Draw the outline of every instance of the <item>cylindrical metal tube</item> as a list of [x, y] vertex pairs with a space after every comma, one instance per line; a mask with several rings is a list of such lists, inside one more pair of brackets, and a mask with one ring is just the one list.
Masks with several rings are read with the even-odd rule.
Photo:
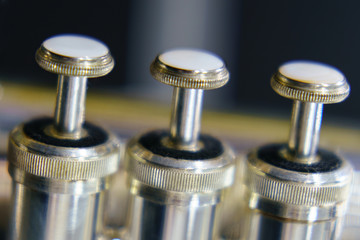
[[174, 144], [189, 148], [195, 148], [197, 147], [201, 123], [201, 112], [202, 104], [203, 90], [199, 89], [189, 89], [174, 87], [172, 105], [172, 109], [170, 127], [171, 140]]
[[9, 173], [13, 180], [13, 203], [9, 236], [9, 240], [45, 240], [49, 239], [60, 240], [84, 240], [95, 239], [97, 232], [102, 230], [102, 223], [100, 214], [104, 191], [109, 188], [109, 182], [112, 175], [119, 169], [120, 151], [120, 145], [115, 136], [94, 125], [88, 123], [84, 124], [86, 87], [87, 77], [97, 77], [105, 75], [113, 69], [114, 62], [107, 47], [103, 43], [88, 37], [69, 35], [60, 35], [47, 39], [36, 52], [36, 60], [40, 66], [46, 70], [60, 75], [58, 79], [58, 90], [54, 118], [39, 118], [20, 125], [14, 128], [9, 137], [8, 151]]
[[[213, 239], [216, 226], [215, 225], [215, 218], [218, 207], [217, 203], [199, 205], [196, 201], [192, 203], [184, 205], [180, 204], [168, 204], [159, 202], [136, 195], [132, 195], [130, 199], [129, 215], [127, 226], [129, 226], [125, 239], [138, 240], [142, 239], [153, 240], [166, 240], [170, 239], [175, 240], [198, 240]], [[169, 201], [175, 201], [175, 199], [170, 200], [171, 196]]]
[[300, 240], [321, 239], [338, 240], [341, 234], [341, 220], [346, 212], [352, 178], [352, 168], [350, 164], [332, 152], [322, 149], [317, 151], [318, 162], [310, 165], [287, 161], [283, 156], [282, 151], [286, 149], [286, 144], [270, 144], [257, 149], [249, 153], [247, 158], [244, 173], [244, 197], [245, 203], [241, 210], [241, 214], [235, 222], [239, 223], [224, 230], [226, 239], [237, 239], [256, 240], [269, 239], [273, 240], [292, 239]]
[[87, 78], [83, 77], [69, 76], [59, 75], [58, 82], [58, 90], [54, 117], [55, 123], [55, 127], [58, 132], [68, 134], [73, 134], [75, 135], [80, 133], [84, 120], [85, 108], [86, 86]]
[[10, 224], [9, 239], [45, 240], [49, 239], [58, 240], [85, 240], [94, 239], [96, 234], [97, 212], [101, 192], [85, 194], [77, 194], [52, 193], [35, 190], [29, 187], [13, 181], [13, 196], [14, 200], [12, 210], [12, 221]]
[[244, 179], [246, 198], [246, 205], [245, 209], [247, 218], [243, 223], [242, 235], [232, 239], [246, 239], [255, 240], [270, 239], [274, 240], [291, 239], [300, 240], [319, 239], [323, 240], [327, 239], [334, 240], [340, 238], [341, 218], [345, 215], [352, 178], [352, 166], [343, 159], [330, 151], [318, 148], [323, 104], [340, 102], [348, 96], [350, 88], [343, 74], [336, 69], [324, 64], [307, 61], [294, 61], [283, 64], [271, 80], [271, 86], [280, 95], [294, 100], [289, 141], [285, 144], [270, 144], [259, 148], [248, 154]]
[[284, 219], [274, 217], [255, 210], [244, 209], [238, 222], [228, 227], [222, 236], [224, 240], [275, 240], [285, 240], [289, 239], [294, 240], [334, 240], [341, 239], [342, 225], [342, 217], [338, 217], [327, 221], [317, 221], [313, 222], [299, 221], [291, 221]]
[[[8, 240], [45, 240], [49, 239], [64, 240], [85, 240], [94, 239], [96, 234], [102, 230], [100, 213], [103, 196], [110, 183], [112, 176], [118, 169], [120, 149], [119, 143], [115, 137], [101, 129], [89, 124], [84, 126], [89, 135], [98, 137], [90, 143], [81, 140], [64, 140], [57, 142], [48, 137], [44, 131], [38, 131], [37, 126], [44, 129], [52, 125], [52, 119], [45, 119], [38, 119], [15, 128], [10, 134], [8, 154], [9, 166], [9, 173], [13, 180], [13, 202]], [[82, 143], [82, 147], [73, 148], [69, 143]], [[70, 145], [69, 148], [63, 145]]]
[[321, 125], [322, 115], [322, 110], [323, 104], [319, 103], [311, 102], [303, 102], [295, 100], [293, 105], [293, 109], [291, 121], [290, 133], [288, 145], [291, 152], [294, 156], [296, 160], [306, 159], [304, 160], [308, 164], [315, 161], [315, 157], [318, 147], [319, 137]]
[[337, 225], [341, 225], [341, 221], [336, 218], [328, 221], [310, 222], [306, 222], [288, 221], [283, 219], [279, 219], [260, 213], [253, 211], [248, 223], [249, 225], [244, 239], [251, 240], [283, 240], [287, 239], [298, 240], [333, 240], [340, 239], [341, 228]]
[[[128, 144], [125, 163], [128, 173], [128, 180], [130, 196], [129, 201], [129, 208], [124, 239], [129, 240], [153, 239], [160, 240], [170, 239], [179, 240], [206, 240], [216, 238], [217, 226], [216, 222], [218, 205], [223, 199], [224, 189], [232, 185], [235, 173], [234, 158], [233, 152], [227, 147], [215, 139], [205, 135], [201, 135], [204, 145], [202, 153], [181, 150], [182, 155], [169, 151], [165, 157], [160, 150], [168, 148], [162, 145], [163, 140], [169, 133], [164, 131], [155, 131], [131, 140]], [[204, 156], [208, 158], [200, 158]]]
[[125, 239], [138, 240], [142, 239], [159, 240], [171, 239], [176, 240], [206, 240], [215, 238], [214, 231], [217, 205], [220, 201], [226, 187], [231, 186], [234, 180], [234, 157], [232, 151], [215, 138], [205, 135], [200, 135], [200, 127], [203, 90], [208, 89], [214, 89], [222, 86], [229, 80], [229, 74], [223, 61], [217, 56], [202, 50], [186, 49], [175, 49], [158, 55], [151, 65], [150, 70], [156, 80], [174, 87], [170, 131], [157, 130], [150, 132], [132, 140], [128, 143], [125, 163], [129, 177], [128, 182], [131, 195]]

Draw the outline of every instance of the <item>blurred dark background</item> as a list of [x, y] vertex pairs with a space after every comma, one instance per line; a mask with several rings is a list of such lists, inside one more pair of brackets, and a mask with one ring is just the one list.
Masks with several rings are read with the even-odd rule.
[[75, 1], [48, 1], [0, 0], [0, 79], [4, 81], [14, 81], [52, 86], [56, 86], [56, 77], [40, 69], [34, 61], [34, 54], [36, 50], [45, 39], [53, 35], [63, 33], [73, 33], [89, 35], [101, 40], [108, 45], [116, 61], [115, 69], [107, 76], [90, 82], [90, 89], [114, 92], [125, 96], [154, 101], [170, 102], [171, 89], [151, 79], [148, 68], [150, 63], [157, 53], [173, 47], [194, 47], [207, 49], [216, 53], [225, 59], [231, 73], [231, 80], [228, 85], [218, 90], [208, 91], [205, 96], [205, 107], [219, 111], [224, 111], [285, 116], [290, 115], [291, 102], [275, 94], [270, 88], [269, 81], [271, 75], [282, 62], [294, 59], [306, 59], [320, 61], [338, 67], [346, 75], [352, 88], [351, 96], [343, 103], [326, 106], [325, 113], [329, 119], [352, 123], [355, 127], [360, 119], [358, 108], [360, 101], [360, 73], [358, 59], [360, 48], [360, 2], [331, 0], [323, 1], [307, 1], [225, 0], [187, 0]]

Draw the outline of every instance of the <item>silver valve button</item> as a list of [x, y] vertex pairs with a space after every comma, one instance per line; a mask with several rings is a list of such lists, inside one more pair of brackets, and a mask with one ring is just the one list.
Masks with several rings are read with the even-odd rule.
[[38, 118], [17, 126], [10, 134], [8, 150], [9, 172], [13, 180], [13, 206], [10, 224], [9, 239], [25, 239], [82, 240], [91, 239], [102, 230], [101, 213], [105, 190], [109, 188], [112, 175], [119, 169], [121, 145], [114, 135], [84, 120], [86, 87], [87, 77], [101, 77], [112, 70], [114, 62], [106, 45], [97, 40], [88, 37], [75, 35], [60, 35], [47, 39], [36, 52], [36, 60], [42, 68], [50, 72], [59, 74], [56, 106], [54, 119], [50, 118]]
[[198, 150], [200, 147], [198, 140], [201, 122], [201, 112], [202, 106], [203, 90], [215, 89], [221, 87], [226, 84], [229, 78], [229, 73], [223, 61], [217, 56], [212, 53], [203, 50], [191, 49], [174, 49], [158, 55], [151, 65], [150, 69], [151, 73], [155, 79], [163, 83], [174, 87], [173, 95], [171, 119], [170, 124], [170, 138], [168, 143], [176, 148], [192, 150]]
[[288, 144], [289, 152], [289, 159], [296, 161], [310, 164], [318, 161], [316, 155], [318, 146], [322, 115], [323, 104], [327, 104], [341, 102], [349, 95], [350, 89], [345, 77], [340, 71], [333, 67], [320, 63], [308, 61], [293, 61], [281, 65], [277, 73], [272, 76], [271, 85], [275, 92], [284, 97], [294, 100], [289, 140]]
[[87, 37], [75, 35], [61, 35], [46, 39], [36, 53], [36, 61], [44, 70], [54, 73], [59, 74], [58, 81], [58, 92], [55, 110], [54, 123], [56, 132], [52, 133], [57, 134], [61, 137], [76, 138], [82, 137], [87, 133], [82, 132], [82, 126], [84, 119], [86, 88], [87, 78], [91, 78], [103, 76], [109, 73], [114, 68], [114, 61], [107, 47], [100, 41]]
[[[157, 56], [151, 65], [150, 69], [151, 73], [156, 80], [174, 87], [170, 125], [170, 130], [155, 130], [130, 140], [126, 153], [126, 164], [129, 175], [130, 207], [124, 239], [136, 240], [141, 239], [171, 239], [175, 240], [206, 239], [216, 238], [215, 224], [217, 216], [217, 210], [225, 189], [232, 185], [235, 171], [234, 160], [234, 155], [230, 148], [215, 138], [204, 134], [200, 134], [201, 113], [203, 90], [221, 87], [229, 80], [229, 74], [224, 63], [220, 58], [210, 52], [194, 49], [175, 49], [163, 53]], [[197, 221], [188, 221], [190, 216]], [[140, 212], [148, 214], [139, 215]]]

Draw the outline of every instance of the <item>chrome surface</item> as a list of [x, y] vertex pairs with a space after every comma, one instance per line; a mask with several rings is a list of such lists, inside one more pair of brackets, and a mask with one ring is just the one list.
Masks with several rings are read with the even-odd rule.
[[[100, 179], [106, 176], [114, 174], [118, 170], [121, 146], [120, 143], [114, 135], [108, 133], [108, 138], [106, 142], [90, 147], [76, 148], [70, 147], [61, 147], [52, 145], [37, 141], [26, 135], [23, 130], [23, 124], [13, 129], [9, 138], [7, 159], [9, 163], [9, 173], [19, 182], [28, 184], [30, 180], [24, 181], [23, 172], [35, 177], [44, 178], [48, 179], [47, 181], [63, 181], [65, 185], [69, 181], [83, 181], [96, 179]], [[46, 182], [41, 180], [35, 187]], [[86, 186], [91, 182], [83, 182]], [[66, 187], [69, 188], [69, 183]], [[57, 185], [56, 189], [60, 188]]]
[[223, 153], [219, 156], [215, 158], [189, 160], [189, 159], [174, 158], [158, 155], [145, 148], [138, 142], [138, 138], [134, 138], [129, 141], [126, 152], [125, 160], [126, 168], [132, 181], [130, 181], [131, 185], [152, 187], [160, 191], [165, 191], [183, 193], [214, 193], [220, 190], [231, 186], [234, 180], [235, 169], [234, 162], [235, 155], [231, 149], [225, 145]]
[[310, 164], [317, 161], [316, 155], [317, 153], [319, 138], [321, 125], [323, 104], [319, 103], [309, 102], [303, 102], [295, 100], [293, 106], [293, 110], [291, 120], [290, 131], [290, 135], [288, 144], [290, 152], [296, 160], [294, 161], [301, 161]]
[[[85, 56], [81, 57], [72, 57], [60, 55], [49, 50], [45, 46], [41, 45], [39, 49], [36, 52], [35, 59], [39, 66], [45, 70], [57, 74], [62, 75], [80, 77], [78, 76], [87, 77], [100, 77], [105, 75], [112, 71], [114, 67], [114, 60], [109, 51], [104, 56], [92, 57]], [[71, 35], [65, 34], [56, 36], [53, 38], [64, 36], [73, 36], [81, 38], [88, 38], [90, 37], [79, 35]], [[101, 45], [105, 44], [101, 42], [97, 43]], [[89, 39], [96, 40], [91, 38]]]
[[[265, 146], [252, 151], [247, 157], [244, 175], [244, 183], [242, 184], [245, 202], [241, 210], [245, 217], [240, 224], [241, 230], [239, 230], [239, 221], [223, 233], [226, 239], [248, 239], [252, 240], [269, 239], [275, 240], [282, 239], [294, 239], [298, 240], [319, 239], [335, 240], [340, 238], [342, 226], [341, 219], [345, 216], [350, 197], [353, 168], [346, 160], [337, 157], [336, 167], [326, 170], [315, 164], [325, 163], [335, 157], [319, 154], [318, 147], [322, 113], [322, 104], [340, 102], [348, 96], [350, 89], [346, 80], [342, 73], [331, 67], [323, 64], [307, 61], [287, 62], [281, 66], [271, 79], [271, 87], [280, 95], [294, 100], [289, 139], [287, 146], [275, 145]], [[284, 72], [290, 74], [290, 77], [283, 75], [281, 70], [284, 66], [289, 67]], [[262, 149], [273, 149], [261, 154]], [[326, 79], [335, 76], [337, 78]]]
[[[150, 71], [153, 77], [160, 82], [174, 87], [172, 103], [172, 109], [170, 125], [170, 139], [165, 144], [172, 148], [194, 151], [201, 149], [198, 139], [200, 131], [203, 90], [213, 89], [221, 87], [227, 83], [229, 79], [229, 73], [222, 59], [212, 53], [203, 50], [195, 49], [181, 49], [181, 48], [167, 51], [157, 56], [150, 66]], [[206, 59], [210, 57], [213, 62], [209, 64]], [[198, 63], [191, 62], [193, 57]]]
[[65, 239], [70, 240], [80, 240], [93, 239], [96, 234], [97, 215], [102, 213], [98, 212], [100, 201], [100, 193], [86, 194], [74, 194], [54, 193], [50, 194], [42, 191], [34, 190], [22, 184], [13, 182], [13, 199], [14, 199], [11, 216], [16, 216], [11, 219], [8, 239], [17, 239], [38, 240], [47, 239], [61, 240]]
[[[332, 218], [326, 221], [310, 221], [294, 220], [287, 218], [277, 217], [264, 211], [249, 208], [249, 202], [245, 200], [248, 193], [245, 178], [247, 170], [244, 166], [247, 164], [245, 155], [237, 160], [237, 181], [230, 191], [231, 195], [224, 202], [225, 212], [221, 220], [221, 240], [256, 240], [271, 239], [275, 240], [279, 239], [283, 240], [294, 239], [299, 240], [304, 239], [308, 240], [313, 239], [334, 239], [353, 240], [357, 239], [360, 233], [359, 190], [358, 184], [360, 179], [358, 161], [358, 157], [354, 158], [350, 157], [351, 163], [355, 165], [357, 169], [354, 174], [353, 180], [351, 184], [351, 194], [348, 199], [348, 204], [346, 208], [341, 210], [344, 215]], [[323, 178], [323, 182], [329, 181], [329, 178]], [[298, 197], [293, 195], [294, 202]], [[304, 181], [300, 177], [297, 181]], [[311, 201], [311, 195], [307, 198]], [[269, 211], [274, 213], [274, 210]], [[313, 181], [317, 178], [314, 177]]]
[[[160, 240], [165, 240], [169, 239], [176, 240], [214, 239], [216, 235], [216, 220], [214, 217], [218, 208], [219, 208], [217, 200], [212, 203], [200, 204], [194, 200], [186, 204], [175, 204], [163, 203], [159, 201], [154, 201], [154, 197], [148, 198], [135, 195], [131, 195], [129, 210], [132, 213], [128, 215], [126, 232], [122, 239], [128, 240], [137, 239]], [[174, 201], [176, 198], [181, 199], [181, 197], [169, 196], [169, 201]], [[196, 194], [191, 197], [193, 198], [197, 198]]]
[[248, 191], [247, 196], [244, 196], [250, 208], [259, 210], [270, 215], [291, 220], [306, 221], [320, 221], [332, 219], [332, 218], [345, 215], [348, 200], [351, 190], [351, 185], [353, 169], [349, 163], [343, 160], [339, 168], [328, 172], [309, 173], [277, 167], [260, 159], [256, 150], [248, 155], [245, 177], [245, 184]]
[[[216, 235], [214, 223], [215, 224], [217, 217], [217, 204], [221, 202], [224, 193], [224, 189], [232, 185], [235, 173], [234, 156], [231, 150], [225, 147], [224, 153], [219, 157], [212, 159], [196, 160], [176, 159], [155, 154], [146, 149], [139, 144], [137, 137], [129, 142], [126, 155], [126, 167], [129, 177], [128, 181], [130, 194], [126, 228], [126, 239], [136, 240], [139, 239], [169, 239], [170, 233], [174, 237], [170, 239], [213, 239]], [[196, 223], [192, 222], [196, 219]]]
[[[301, 163], [311, 164], [317, 161], [316, 157], [320, 131], [322, 114], [322, 104], [338, 103], [346, 99], [350, 92], [350, 87], [345, 77], [340, 71], [333, 67], [325, 64], [309, 61], [290, 61], [280, 66], [277, 73], [274, 74], [271, 79], [271, 85], [274, 91], [280, 95], [294, 100], [291, 122], [289, 142], [288, 143], [289, 151], [288, 156], [289, 160]], [[292, 66], [292, 70], [289, 74], [295, 74], [298, 78], [292, 79], [296, 76], [285, 76], [280, 70], [287, 66]], [[333, 73], [338, 78], [329, 80], [325, 78], [333, 77]], [[322, 71], [315, 74], [314, 71]], [[310, 75], [314, 79], [308, 79]], [[301, 65], [301, 67], [293, 68]], [[306, 74], [298, 74], [301, 72]]]
[[54, 118], [55, 122], [55, 128], [60, 134], [63, 133], [80, 137], [81, 135], [81, 131], [85, 116], [85, 107], [86, 89], [87, 77], [79, 77], [59, 75], [58, 82], [57, 98], [56, 102]]
[[202, 104], [203, 90], [193, 89], [187, 89], [175, 87], [173, 92], [172, 109], [170, 124], [170, 140], [175, 147], [180, 146], [179, 148], [182, 148], [195, 150], [200, 148], [198, 140], [200, 131], [201, 121], [201, 112]]
[[258, 211], [247, 209], [243, 209], [242, 219], [237, 223], [229, 227], [223, 233], [222, 239], [231, 240], [290, 240], [327, 240], [332, 239], [337, 240], [341, 239], [341, 237], [343, 226], [343, 218], [335, 218], [329, 221], [308, 222], [296, 221], [291, 221], [284, 219], [276, 218]]
[[278, 71], [272, 77], [270, 82], [271, 86], [275, 92], [282, 96], [290, 99], [297, 100], [305, 102], [314, 102], [327, 104], [340, 102], [346, 99], [350, 92], [350, 87], [345, 76], [337, 69], [331, 66], [322, 63], [310, 61], [303, 61], [290, 61], [280, 66], [278, 70], [283, 66], [293, 63], [300, 62], [311, 64], [315, 66], [319, 65], [337, 72], [342, 75], [342, 79], [339, 81], [330, 83], [326, 83], [323, 81], [318, 82], [316, 81], [302, 81], [302, 79], [293, 79], [290, 77], [284, 75]]
[[[45, 49], [43, 44], [37, 52], [36, 58], [40, 66], [46, 70], [60, 74], [58, 81], [58, 89], [54, 120], [48, 122], [41, 120], [42, 124], [33, 135], [26, 133], [26, 123], [16, 127], [10, 132], [7, 156], [9, 164], [8, 171], [13, 180], [12, 199], [8, 239], [13, 240], [86, 240], [95, 239], [97, 235], [103, 232], [103, 209], [105, 194], [111, 183], [112, 175], [118, 171], [120, 160], [120, 143], [114, 135], [95, 127], [94, 135], [84, 127], [86, 84], [87, 77], [101, 76], [109, 72], [113, 66], [113, 61], [107, 48], [101, 43], [94, 41], [106, 50], [106, 56], [90, 59], [85, 56], [78, 58], [59, 56]], [[60, 40], [55, 43], [61, 49], [73, 44], [65, 40], [61, 35], [50, 39]], [[85, 41], [89, 39], [83, 36], [75, 36], [76, 40]], [[89, 46], [85, 47], [86, 52], [92, 51]], [[75, 46], [70, 46], [71, 51]]]
[[[237, 154], [245, 152], [248, 148], [264, 143], [264, 137], [271, 138], [281, 135], [282, 140], [286, 138], [287, 131], [282, 127], [286, 124], [284, 120], [250, 117], [236, 114], [226, 115], [222, 113], [205, 113], [208, 117], [204, 119], [204, 128], [210, 132], [216, 130], [235, 147]], [[360, 135], [359, 130], [346, 126], [336, 127], [326, 124], [322, 132], [322, 143], [333, 149], [340, 148], [347, 158], [356, 169], [353, 186], [354, 186], [347, 211], [343, 221], [342, 240], [357, 240], [360, 233], [360, 183], [360, 165], [358, 160], [360, 156], [356, 144], [351, 145]], [[119, 107], [120, 111], [110, 118], [104, 118], [112, 108], [105, 108], [108, 102], [107, 98], [113, 98], [104, 94], [101, 98], [90, 95], [88, 113], [100, 119], [123, 139], [135, 134], [139, 128], [146, 129], [157, 126], [159, 120], [141, 121], [133, 123], [133, 119], [139, 119], [143, 118], [150, 119], [155, 109], [149, 109], [147, 104], [143, 103], [141, 110], [134, 111], [137, 115], [129, 122], [122, 116], [132, 108], [138, 107], [139, 102], [125, 101], [116, 101], [114, 106], [128, 106], [127, 108]], [[105, 234], [101, 236], [101, 240], [119, 239], [125, 224], [125, 214], [129, 207], [127, 203], [128, 190], [126, 183], [126, 174], [123, 167], [114, 175], [114, 183], [110, 185], [108, 198], [105, 203], [104, 214], [106, 215], [105, 222], [108, 228]], [[227, 191], [237, 196], [226, 196], [223, 206], [227, 211], [222, 213], [218, 220], [222, 225], [221, 229], [227, 229], [234, 225], [236, 219], [238, 223], [232, 230], [242, 233], [242, 225], [247, 231], [246, 219], [250, 219], [244, 210], [238, 209], [238, 204], [244, 195], [239, 190], [244, 188], [236, 185], [235, 189], [231, 188]], [[0, 239], [6, 239], [5, 234], [9, 220], [9, 209], [11, 189], [11, 178], [8, 173], [6, 160], [2, 159], [0, 163]], [[45, 115], [52, 106], [44, 107], [28, 102], [23, 99], [19, 106], [15, 105], [18, 113], [11, 120], [11, 124], [24, 118], [25, 113], [28, 119], [35, 112], [41, 111]], [[8, 108], [9, 104], [0, 104], [1, 113], [0, 122], [2, 127], [9, 125], [5, 117], [14, 114], [14, 107]], [[37, 89], [36, 92], [30, 90], [30, 94], [42, 96], [45, 92], [48, 96], [40, 103], [45, 104], [51, 102], [53, 97], [48, 90]], [[168, 109], [164, 107], [159, 117], [165, 124], [168, 117]], [[6, 143], [8, 129], [2, 129], [5, 133], [0, 135], [0, 147]], [[244, 125], [252, 135], [247, 135], [243, 132], [236, 134]], [[224, 123], [234, 126], [236, 130], [227, 131], [224, 127]], [[23, 89], [16, 85], [13, 90], [28, 92], [28, 87]], [[235, 167], [238, 171], [245, 168], [241, 165]], [[340, 135], [342, 140], [338, 142], [334, 142]], [[6, 96], [15, 98], [14, 93]], [[6, 86], [7, 91], [11, 91], [10, 86]], [[92, 96], [93, 100], [97, 105], [92, 106]], [[241, 177], [237, 176], [235, 181], [239, 181]], [[125, 133], [123, 129], [131, 129]], [[270, 130], [264, 132], [263, 128]], [[157, 109], [161, 108], [160, 104]]]
[[[224, 144], [220, 153], [197, 158], [187, 157], [189, 153], [194, 154], [202, 150], [208, 150], [199, 138], [203, 89], [215, 88], [224, 85], [228, 79], [228, 73], [221, 59], [215, 58], [221, 67], [219, 71], [215, 70], [193, 69], [197, 65], [189, 67], [192, 71], [181, 68], [170, 67], [160, 61], [158, 55], [151, 66], [151, 72], [154, 78], [164, 83], [175, 87], [174, 92], [170, 128], [165, 134], [169, 133], [169, 137], [165, 136], [160, 139], [160, 147], [164, 149], [162, 153], [156, 153], [141, 144], [141, 137], [136, 137], [129, 141], [127, 148], [125, 160], [130, 194], [125, 234], [122, 239], [131, 240], [149, 239], [197, 240], [213, 239], [217, 237], [216, 222], [219, 215], [217, 209], [226, 188], [233, 184], [235, 171], [235, 157], [231, 149]], [[187, 66], [186, 53], [180, 65]], [[200, 51], [185, 50], [196, 55]]]
[[[230, 188], [231, 197], [214, 190], [214, 194], [178, 193], [171, 191], [162, 191], [135, 180], [130, 181], [123, 168], [114, 173], [115, 184], [110, 184], [112, 177], [93, 180], [89, 179], [78, 181], [55, 179], [48, 181], [43, 177], [34, 176], [12, 166], [10, 173], [15, 177], [14, 189], [20, 189], [23, 195], [30, 194], [45, 201], [43, 207], [49, 210], [42, 214], [54, 213], [48, 224], [40, 225], [49, 238], [63, 237], [71, 232], [61, 232], [62, 226], [75, 231], [74, 217], [80, 225], [80, 216], [97, 215], [96, 227], [90, 226], [89, 221], [82, 221], [96, 236], [87, 236], [98, 240], [123, 239], [132, 234], [137, 235], [147, 225], [154, 226], [155, 230], [173, 234], [162, 239], [183, 239], [185, 233], [182, 229], [199, 239], [198, 234], [208, 237], [210, 233], [202, 231], [207, 228], [216, 235], [218, 227], [217, 221], [221, 223], [220, 231], [224, 239], [338, 239], [342, 231], [342, 240], [356, 240], [360, 233], [360, 221], [359, 160], [360, 154], [356, 145], [359, 135], [358, 130], [342, 127], [327, 129], [323, 133], [326, 137], [324, 143], [334, 149], [342, 149], [356, 169], [348, 208], [345, 216], [333, 218], [327, 221], [300, 221], [281, 218], [253, 209], [239, 209], [239, 199], [243, 199], [245, 186]], [[260, 119], [245, 117], [248, 121], [240, 122], [238, 115], [225, 115], [217, 113], [212, 116], [212, 124], [204, 124], [208, 131], [218, 132], [235, 146], [238, 153], [242, 153], [250, 147], [264, 143], [264, 138], [285, 138], [280, 127], [286, 123], [267, 119]], [[106, 101], [98, 106], [99, 98], [94, 99], [99, 111], [92, 114], [122, 137], [128, 137], [139, 130], [161, 125], [157, 118], [152, 118], [154, 109], [148, 110], [149, 106], [144, 104], [144, 111], [139, 111], [137, 103], [133, 105], [128, 102], [117, 103], [111, 106], [130, 106], [120, 113], [114, 114], [113, 108], [109, 108]], [[9, 225], [10, 196], [12, 179], [8, 173], [8, 167], [3, 158], [0, 162], [0, 239], [5, 239], [5, 232]], [[197, 160], [190, 167], [187, 160], [164, 158], [145, 151], [137, 144], [131, 151], [138, 151], [137, 161], [139, 156], [146, 156], [152, 164], [151, 169], [156, 170], [156, 165], [162, 164], [177, 169], [214, 168], [222, 166], [219, 159], [202, 162]], [[76, 149], [71, 148], [57, 149], [28, 139], [20, 146], [25, 150], [42, 149], [42, 151], [66, 157], [76, 155]], [[22, 113], [20, 118], [11, 118], [6, 126], [10, 126], [20, 119], [27, 118], [36, 112], [46, 113], [46, 109], [25, 101], [17, 109], [17, 114]], [[313, 176], [310, 181], [307, 174], [297, 176], [288, 172], [288, 177], [296, 178], [298, 182], [313, 182], [320, 178], [323, 183], [335, 180], [334, 176]], [[18, 212], [34, 212], [40, 205], [33, 209], [33, 202], [22, 201], [16, 208]], [[79, 153], [82, 157], [90, 157], [94, 154], [106, 152], [107, 146]], [[154, 221], [148, 216], [147, 206], [151, 206], [162, 220], [166, 218], [166, 222]], [[134, 108], [139, 114], [129, 120], [121, 117], [123, 113], [130, 112], [129, 108]], [[5, 117], [15, 113], [12, 106], [0, 116], [1, 124]], [[1, 135], [0, 148], [4, 149], [8, 128]], [[239, 132], [237, 126], [245, 126], [251, 130], [249, 135]], [[276, 169], [265, 167], [268, 171], [263, 170], [265, 177], [276, 173]], [[11, 220], [11, 229], [23, 236], [20, 230], [14, 230], [14, 220]], [[221, 205], [230, 209], [226, 212], [220, 211]], [[164, 111], [160, 119], [165, 119], [168, 113]], [[37, 222], [33, 217], [27, 222], [31, 224]], [[242, 177], [237, 176], [236, 180], [244, 184]], [[29, 240], [34, 231], [23, 237]], [[126, 211], [135, 213], [129, 215], [126, 223]], [[40, 103], [51, 102], [52, 96]], [[237, 171], [245, 170], [243, 166], [237, 166]], [[71, 209], [71, 214], [64, 211], [65, 207]], [[235, 128], [226, 129], [223, 125], [230, 125]], [[109, 189], [109, 195], [103, 192], [102, 189]], [[134, 226], [126, 231], [125, 225]], [[218, 205], [224, 197], [225, 204]], [[99, 207], [96, 212], [89, 209]], [[49, 229], [55, 225], [53, 233]], [[78, 232], [79, 240], [83, 236]], [[59, 203], [59, 208], [52, 207]], [[68, 234], [65, 239], [72, 239]], [[66, 218], [71, 221], [63, 223]], [[195, 219], [195, 226], [191, 223]], [[7, 107], [0, 106], [1, 110]], [[143, 239], [148, 239], [146, 234]]]
[[[219, 88], [225, 85], [229, 80], [229, 72], [225, 64], [222, 59], [212, 53], [203, 50], [195, 49], [181, 49], [177, 49], [179, 50], [199, 51], [209, 55], [216, 58], [222, 62], [222, 66], [216, 69], [189, 69], [185, 67], [175, 67], [170, 65], [166, 62], [161, 61], [160, 58], [163, 53], [158, 55], [150, 65], [150, 71], [153, 77], [160, 82], [174, 87], [193, 89], [201, 89], [206, 90]], [[175, 51], [176, 49], [168, 51]]]

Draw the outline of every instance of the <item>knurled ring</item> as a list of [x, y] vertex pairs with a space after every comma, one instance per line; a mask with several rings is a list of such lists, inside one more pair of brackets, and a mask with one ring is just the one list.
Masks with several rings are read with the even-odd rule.
[[[9, 168], [15, 168], [33, 175], [40, 177], [63, 180], [78, 181], [105, 177], [114, 173], [118, 170], [120, 162], [120, 157], [119, 144], [115, 138], [109, 138], [109, 140], [99, 147], [108, 149], [107, 151], [97, 156], [92, 155], [75, 157], [68, 154], [63, 154], [59, 155], [42, 153], [41, 150], [32, 149], [31, 147], [27, 146], [27, 143], [33, 141], [23, 134], [20, 128], [15, 128], [9, 140], [8, 158], [9, 162]], [[83, 152], [89, 149], [83, 148]]]
[[[157, 56], [150, 66], [150, 72], [154, 78], [162, 83], [175, 87], [195, 89], [202, 89], [206, 90], [211, 89], [215, 89], [221, 87], [227, 83], [229, 79], [229, 73], [222, 60], [218, 57], [208, 52], [199, 50], [189, 49], [177, 49], [175, 50], [171, 50]], [[175, 58], [181, 60], [174, 61]], [[200, 61], [196, 62], [197, 58]]]
[[114, 62], [112, 56], [108, 54], [100, 58], [92, 59], [74, 59], [62, 56], [52, 53], [48, 51], [42, 47], [37, 50], [35, 58], [40, 67], [47, 71], [57, 74], [69, 76], [99, 77], [108, 74], [112, 70], [114, 66]]
[[77, 35], [68, 35], [63, 35], [55, 36], [44, 41], [40, 48], [37, 50], [35, 58], [37, 63], [45, 70], [56, 74], [69, 76], [98, 77], [108, 74], [114, 68], [114, 61], [107, 46], [101, 42], [95, 39], [89, 37]]
[[[165, 163], [160, 165], [160, 164], [151, 160], [155, 155], [145, 149], [135, 142], [133, 140], [129, 145], [127, 152], [126, 163], [127, 170], [130, 176], [143, 184], [162, 190], [188, 193], [211, 192], [223, 189], [232, 185], [234, 180], [235, 167], [231, 153], [220, 156], [216, 159], [212, 159], [207, 162], [203, 161], [202, 168], [193, 166], [191, 164], [198, 164], [201, 162], [188, 160], [188, 167], [175, 167], [166, 165], [166, 161], [186, 161], [184, 160], [179, 160], [162, 158], [161, 162]], [[211, 165], [216, 163], [220, 163], [213, 166]]]
[[271, 86], [275, 92], [284, 97], [305, 102], [312, 102], [328, 104], [333, 103], [341, 102], [349, 95], [350, 87], [343, 74], [338, 70], [330, 66], [324, 64], [308, 61], [293, 61], [282, 65], [277, 73], [274, 74], [271, 79]]
[[338, 169], [328, 172], [320, 172], [316, 173], [300, 172], [281, 168], [266, 162], [259, 158], [256, 150], [249, 154], [246, 167], [245, 182], [248, 194], [250, 207], [256, 209], [281, 217], [302, 220], [314, 220], [328, 219], [334, 216], [341, 216], [346, 208], [346, 204], [350, 191], [352, 176], [352, 167], [344, 160]]

